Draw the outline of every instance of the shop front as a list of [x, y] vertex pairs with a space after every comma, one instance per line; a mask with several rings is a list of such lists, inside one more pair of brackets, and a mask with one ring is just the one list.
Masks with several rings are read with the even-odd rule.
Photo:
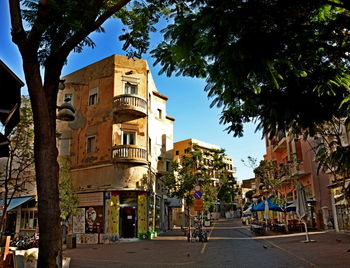
[[133, 191], [112, 191], [106, 192], [82, 193], [78, 195], [80, 202], [78, 214], [72, 217], [72, 233], [76, 234], [78, 243], [94, 244], [101, 243], [112, 243], [122, 239], [138, 238], [143, 239], [149, 239], [151, 236], [149, 232], [148, 217], [148, 196], [147, 192]]

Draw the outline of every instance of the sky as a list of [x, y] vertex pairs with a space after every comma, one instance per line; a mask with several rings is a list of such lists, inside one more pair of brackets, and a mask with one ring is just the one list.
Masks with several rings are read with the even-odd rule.
[[[234, 165], [237, 169], [236, 178], [240, 181], [244, 179], [248, 179], [254, 176], [251, 168], [247, 167], [242, 163], [241, 159], [246, 160], [248, 156], [261, 160], [265, 152], [265, 143], [260, 132], [255, 132], [255, 125], [251, 124], [246, 124], [244, 130], [244, 136], [240, 138], [234, 138], [232, 134], [228, 134], [225, 130], [226, 126], [219, 124], [220, 114], [220, 109], [216, 108], [208, 108], [211, 102], [204, 91], [205, 84], [205, 80], [197, 79], [186, 77], [170, 77], [158, 74], [160, 66], [153, 66], [154, 59], [149, 54], [145, 54], [142, 58], [148, 61], [154, 81], [159, 92], [169, 97], [167, 104], [167, 115], [174, 117], [176, 120], [174, 123], [174, 142], [190, 138], [192, 138], [216, 145], [226, 150], [226, 154], [233, 158]], [[94, 41], [96, 45], [95, 49], [85, 48], [82, 53], [71, 53], [68, 58], [67, 64], [62, 71], [62, 76], [84, 67], [97, 61], [112, 55], [117, 54], [126, 55], [122, 48], [122, 44], [118, 40], [118, 36], [121, 32], [121, 27], [117, 19], [110, 19], [103, 26], [105, 29], [105, 33], [94, 33], [90, 36]], [[23, 81], [25, 81], [24, 74], [22, 68], [22, 61], [17, 47], [12, 43], [10, 33], [10, 21], [8, 11], [8, 1], [0, 1], [0, 59]], [[151, 48], [161, 41], [162, 37], [158, 32], [151, 35]], [[22, 94], [27, 94], [26, 88], [22, 87]]]

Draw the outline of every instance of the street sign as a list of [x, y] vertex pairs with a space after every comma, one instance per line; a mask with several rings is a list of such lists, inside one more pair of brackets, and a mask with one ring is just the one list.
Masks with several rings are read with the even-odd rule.
[[198, 191], [197, 190], [194, 194], [194, 196], [196, 199], [200, 199], [202, 197], [202, 193]]
[[194, 202], [194, 210], [197, 211], [202, 211], [203, 209], [203, 199], [195, 199]]
[[197, 192], [199, 192], [201, 189], [200, 185], [195, 185], [194, 190]]

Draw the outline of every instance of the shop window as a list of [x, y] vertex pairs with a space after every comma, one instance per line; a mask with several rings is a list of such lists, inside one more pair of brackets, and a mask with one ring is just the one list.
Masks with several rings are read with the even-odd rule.
[[95, 152], [95, 148], [96, 138], [95, 136], [90, 136], [92, 137], [88, 137], [87, 140], [87, 153], [91, 153]]
[[20, 228], [23, 229], [36, 229], [38, 225], [38, 215], [36, 210], [28, 210], [22, 209], [21, 216], [21, 223]]
[[136, 143], [136, 133], [134, 132], [123, 132], [123, 145], [135, 145]]
[[137, 85], [134, 85], [130, 83], [125, 83], [125, 87], [124, 90], [125, 94], [132, 94], [136, 95], [138, 92]]

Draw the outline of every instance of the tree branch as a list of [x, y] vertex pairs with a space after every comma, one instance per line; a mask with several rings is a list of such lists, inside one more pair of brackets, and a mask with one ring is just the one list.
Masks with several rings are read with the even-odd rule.
[[82, 30], [78, 32], [66, 41], [63, 45], [61, 49], [62, 56], [67, 57], [71, 50], [72, 50], [81, 42], [91, 33], [99, 28], [105, 21], [122, 8], [130, 2], [130, 0], [120, 0], [119, 2], [111, 7], [107, 10], [99, 17], [95, 20], [95, 22], [89, 25], [86, 25], [86, 27], [82, 27]]
[[11, 21], [12, 31], [11, 30], [12, 38], [13, 42], [17, 44], [18, 45], [20, 49], [24, 49], [27, 39], [25, 31], [23, 26], [21, 13], [19, 0], [9, 0], [9, 5]]
[[48, 4], [48, 0], [40, 0], [37, 13], [38, 15], [36, 19], [28, 36], [28, 43], [30, 43], [33, 49], [36, 51], [39, 49], [40, 43], [41, 38], [42, 34], [39, 29], [41, 24], [42, 25], [50, 22], [48, 20], [49, 18], [51, 9]]

